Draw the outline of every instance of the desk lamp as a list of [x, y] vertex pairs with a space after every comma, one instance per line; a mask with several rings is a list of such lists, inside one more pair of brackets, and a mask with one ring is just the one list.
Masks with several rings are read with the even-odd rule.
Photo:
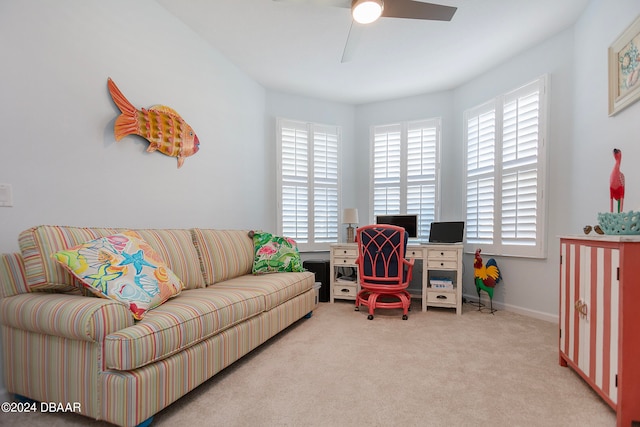
[[354, 229], [353, 224], [357, 225], [359, 221], [358, 216], [358, 212], [357, 208], [345, 208], [343, 211], [342, 224], [348, 224], [347, 231], [347, 243], [354, 243], [355, 239], [355, 227]]

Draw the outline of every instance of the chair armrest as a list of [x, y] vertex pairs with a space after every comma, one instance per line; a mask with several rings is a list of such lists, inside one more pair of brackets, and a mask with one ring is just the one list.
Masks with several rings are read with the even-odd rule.
[[100, 342], [109, 334], [134, 324], [133, 317], [124, 305], [112, 300], [64, 294], [40, 293], [34, 292], [14, 296], [0, 300], [0, 324], [19, 329], [48, 335], [57, 336], [78, 340]]
[[404, 280], [408, 283], [412, 278], [412, 274], [415, 261], [415, 259], [408, 259], [404, 258], [403, 261], [403, 270], [405, 270], [405, 275], [403, 276]]

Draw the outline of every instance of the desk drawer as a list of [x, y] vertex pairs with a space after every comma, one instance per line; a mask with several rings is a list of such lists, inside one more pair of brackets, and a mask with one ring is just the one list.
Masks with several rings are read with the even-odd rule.
[[427, 293], [427, 303], [433, 303], [447, 305], [451, 305], [456, 306], [456, 295], [455, 291], [451, 292], [439, 291], [433, 291], [429, 290]]
[[442, 259], [457, 260], [458, 251], [454, 249], [448, 250], [450, 249], [428, 249], [428, 259], [436, 259], [440, 260]]
[[429, 258], [427, 264], [428, 269], [435, 269], [433, 270], [442, 269], [449, 269], [453, 270], [457, 269], [457, 261], [456, 259], [452, 260], [446, 260], [442, 259], [436, 260]]
[[356, 259], [355, 257], [351, 258], [337, 257], [335, 258], [334, 259], [334, 267], [338, 267], [342, 265], [348, 265], [352, 266], [356, 265]]
[[334, 298], [342, 298], [347, 297], [355, 299], [357, 295], [357, 285], [348, 283], [336, 283], [334, 286]]
[[333, 248], [333, 253], [334, 257], [341, 257], [356, 258], [358, 253], [357, 247], [350, 248], [337, 247], [339, 248]]
[[423, 258], [423, 250], [421, 249], [416, 249], [409, 247], [406, 250], [406, 258], [413, 259], [419, 259]]

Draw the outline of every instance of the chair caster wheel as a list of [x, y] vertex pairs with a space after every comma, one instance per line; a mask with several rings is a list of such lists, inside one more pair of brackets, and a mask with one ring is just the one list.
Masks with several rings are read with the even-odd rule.
[[367, 318], [369, 319], [367, 320], [372, 320], [374, 316], [370, 314], [369, 314]]
[[408, 317], [405, 313], [402, 317], [402, 320], [407, 320], [408, 318]]

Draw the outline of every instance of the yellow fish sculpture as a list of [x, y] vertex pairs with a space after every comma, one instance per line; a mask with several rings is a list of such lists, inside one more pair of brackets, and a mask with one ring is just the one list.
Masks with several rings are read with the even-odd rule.
[[114, 127], [114, 133], [116, 141], [121, 140], [124, 136], [134, 134], [143, 137], [150, 142], [147, 152], [158, 151], [168, 156], [177, 157], [178, 169], [182, 166], [185, 158], [195, 154], [199, 149], [199, 139], [193, 130], [174, 109], [161, 105], [155, 105], [147, 109], [138, 110], [128, 101], [115, 84], [112, 79], [108, 77], [108, 86], [111, 97], [122, 113], [117, 117]]

